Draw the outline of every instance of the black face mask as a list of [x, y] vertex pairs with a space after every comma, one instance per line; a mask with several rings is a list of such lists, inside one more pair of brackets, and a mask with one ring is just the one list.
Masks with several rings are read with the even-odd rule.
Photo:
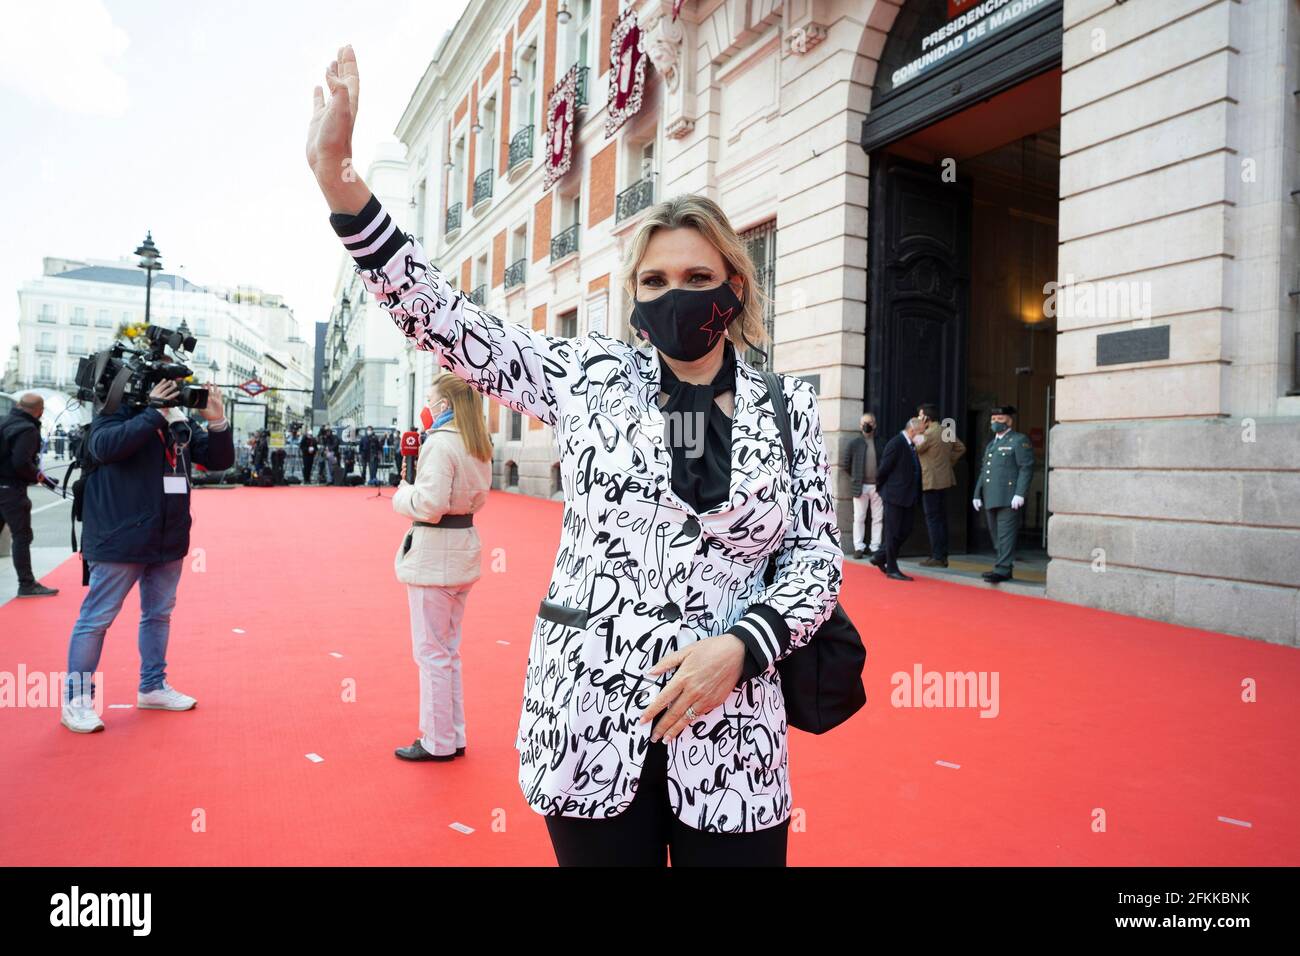
[[874, 432], [874, 426], [862, 426], [862, 432], [869, 435]]
[[636, 300], [630, 322], [633, 327], [646, 333], [654, 347], [671, 358], [683, 361], [695, 361], [708, 354], [724, 335], [730, 323], [740, 318], [743, 306], [729, 283], [724, 282], [716, 288], [703, 290], [671, 289], [652, 300]]

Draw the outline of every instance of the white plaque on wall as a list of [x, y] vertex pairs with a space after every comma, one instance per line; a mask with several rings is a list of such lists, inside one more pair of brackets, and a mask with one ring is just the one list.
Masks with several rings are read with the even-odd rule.
[[592, 332], [603, 334], [608, 334], [606, 330], [607, 296], [603, 292], [600, 296], [588, 300], [587, 307], [587, 331]]

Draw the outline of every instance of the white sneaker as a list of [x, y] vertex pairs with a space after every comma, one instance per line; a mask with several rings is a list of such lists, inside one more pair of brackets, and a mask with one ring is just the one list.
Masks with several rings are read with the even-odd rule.
[[161, 688], [145, 693], [137, 693], [137, 709], [158, 709], [174, 711], [184, 711], [194, 708], [197, 703], [196, 699], [177, 691], [164, 681]]
[[61, 723], [71, 731], [79, 733], [92, 733], [104, 730], [104, 724], [93, 708], [92, 699], [88, 696], [78, 696], [70, 702], [65, 702], [62, 707]]

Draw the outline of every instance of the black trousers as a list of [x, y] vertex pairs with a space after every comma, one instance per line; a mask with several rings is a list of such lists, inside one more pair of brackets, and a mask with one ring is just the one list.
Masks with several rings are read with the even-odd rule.
[[545, 819], [559, 866], [665, 866], [670, 854], [672, 866], [785, 866], [789, 819], [772, 828], [744, 833], [702, 832], [678, 820], [669, 803], [666, 774], [667, 750], [663, 741], [650, 745], [636, 794], [630, 805], [619, 815], [605, 820], [554, 816]]
[[32, 507], [25, 484], [0, 485], [0, 528], [8, 526], [11, 532], [12, 546], [11, 550], [12, 560], [20, 585], [29, 585], [35, 583], [31, 564], [30, 549], [33, 538], [31, 519]]
[[883, 534], [886, 557], [884, 566], [887, 571], [899, 571], [897, 561], [901, 547], [911, 532], [913, 524], [915, 505], [901, 506], [885, 501], [884, 506]]
[[315, 453], [305, 453], [302, 455], [303, 469], [302, 480], [304, 485], [312, 482], [312, 469], [315, 458]]
[[931, 550], [931, 557], [937, 560], [946, 560], [948, 556], [948, 530], [945, 503], [945, 489], [937, 489], [922, 491], [922, 502]]

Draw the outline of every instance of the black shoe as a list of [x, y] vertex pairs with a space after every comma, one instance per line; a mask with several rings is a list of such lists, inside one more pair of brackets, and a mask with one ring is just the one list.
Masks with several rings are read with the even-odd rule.
[[58, 589], [50, 588], [44, 586], [38, 583], [20, 585], [17, 594], [18, 597], [36, 596], [50, 596], [59, 593]]
[[984, 580], [990, 583], [998, 583], [1012, 579], [1011, 574], [1004, 574], [994, 571], [984, 572], [982, 576]]
[[410, 761], [431, 761], [446, 762], [464, 754], [464, 748], [458, 748], [454, 754], [448, 755], [438, 755], [430, 754], [422, 745], [421, 740], [417, 739], [408, 747], [395, 749], [395, 755], [402, 759]]
[[904, 574], [900, 571], [888, 571], [885, 575], [891, 580], [911, 581], [915, 578]]
[[856, 559], [861, 559], [864, 554], [864, 549], [855, 549], [852, 556]]
[[878, 567], [883, 567], [886, 561], [886, 555], [885, 550], [881, 549], [871, 554], [870, 563]]

